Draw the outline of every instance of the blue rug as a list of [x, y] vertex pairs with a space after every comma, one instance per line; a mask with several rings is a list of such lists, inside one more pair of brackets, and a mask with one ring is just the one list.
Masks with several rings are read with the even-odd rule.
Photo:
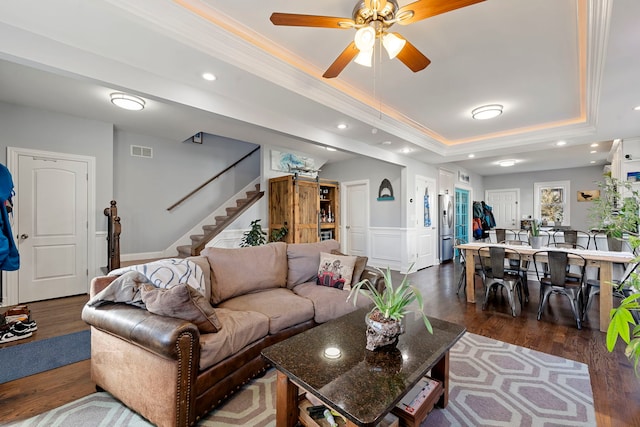
[[78, 332], [0, 349], [0, 384], [81, 361], [90, 358], [90, 330], [86, 330]]

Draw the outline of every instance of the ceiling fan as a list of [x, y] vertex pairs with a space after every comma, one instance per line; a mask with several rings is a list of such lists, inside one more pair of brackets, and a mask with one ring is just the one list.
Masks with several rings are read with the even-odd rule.
[[388, 31], [393, 24], [407, 25], [437, 15], [484, 1], [485, 0], [419, 0], [402, 7], [398, 6], [397, 0], [363, 0], [357, 2], [354, 8], [352, 18], [280, 13], [273, 13], [270, 18], [273, 25], [317, 27], [357, 30], [354, 39], [323, 74], [324, 78], [336, 78], [351, 60], [362, 65], [371, 66], [375, 42], [378, 38], [392, 60], [395, 56], [414, 72], [420, 71], [428, 66], [431, 61], [416, 48], [399, 34]]

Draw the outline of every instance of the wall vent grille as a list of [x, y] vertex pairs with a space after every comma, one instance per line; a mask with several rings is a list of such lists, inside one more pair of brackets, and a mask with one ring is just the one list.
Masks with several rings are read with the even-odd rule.
[[131, 156], [136, 157], [152, 158], [153, 156], [153, 151], [151, 147], [148, 147], [133, 145], [130, 146], [131, 152]]

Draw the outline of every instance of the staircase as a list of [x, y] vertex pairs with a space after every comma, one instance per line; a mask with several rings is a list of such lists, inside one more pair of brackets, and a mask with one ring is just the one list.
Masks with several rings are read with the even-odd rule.
[[218, 235], [247, 209], [263, 197], [265, 191], [260, 191], [260, 185], [256, 183], [255, 190], [246, 192], [246, 197], [241, 199], [236, 199], [236, 206], [226, 208], [227, 216], [215, 216], [216, 225], [206, 225], [202, 226], [203, 234], [191, 235], [192, 244], [179, 246], [177, 248], [179, 257], [185, 257], [198, 255], [205, 248], [206, 244]]

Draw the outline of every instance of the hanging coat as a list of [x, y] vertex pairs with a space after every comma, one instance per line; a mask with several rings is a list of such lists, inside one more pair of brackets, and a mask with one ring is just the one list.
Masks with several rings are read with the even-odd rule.
[[9, 171], [4, 165], [0, 164], [0, 270], [11, 271], [18, 270], [20, 265], [19, 253], [15, 244], [9, 220], [7, 206], [12, 206], [12, 197], [14, 194], [13, 180]]

